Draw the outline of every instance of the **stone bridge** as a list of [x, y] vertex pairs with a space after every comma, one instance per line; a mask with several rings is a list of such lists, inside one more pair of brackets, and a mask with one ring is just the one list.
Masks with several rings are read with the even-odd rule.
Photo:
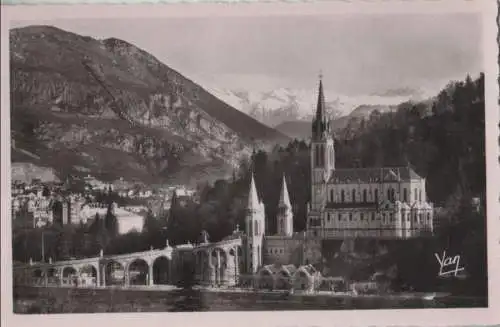
[[241, 246], [242, 242], [239, 237], [215, 243], [185, 244], [174, 247], [169, 246], [167, 241], [165, 248], [118, 255], [105, 255], [101, 252], [97, 257], [55, 262], [38, 262], [14, 266], [14, 283], [22, 285], [96, 287], [117, 286], [128, 287], [136, 285], [150, 286], [176, 284], [185, 279], [188, 274], [194, 274], [194, 278], [197, 283], [205, 285], [236, 285], [243, 259]]

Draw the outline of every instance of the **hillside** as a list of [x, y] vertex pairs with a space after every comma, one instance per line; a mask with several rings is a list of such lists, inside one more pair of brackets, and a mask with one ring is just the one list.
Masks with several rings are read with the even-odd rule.
[[[161, 62], [150, 54], [125, 41], [114, 39], [99, 40], [71, 33], [49, 26], [31, 26], [10, 31], [11, 62], [12, 136], [16, 143], [13, 155], [13, 162], [30, 162], [38, 166], [55, 168], [59, 175], [85, 171], [107, 180], [122, 177], [150, 182], [160, 180], [187, 183], [197, 179], [216, 178], [224, 176], [236, 166], [241, 156], [250, 153], [254, 143], [260, 145], [288, 142], [288, 137], [264, 125], [220, 100], [195, 83]], [[27, 151], [35, 156], [25, 155]]]

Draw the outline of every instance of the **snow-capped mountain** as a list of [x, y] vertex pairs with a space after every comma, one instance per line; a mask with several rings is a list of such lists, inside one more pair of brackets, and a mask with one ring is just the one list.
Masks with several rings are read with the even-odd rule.
[[[226, 103], [243, 112], [250, 115], [269, 126], [276, 126], [284, 122], [310, 120], [315, 112], [317, 97], [317, 90], [306, 90], [282, 88], [265, 92], [258, 92], [239, 90], [231, 90], [204, 86], [208, 91]], [[340, 95], [326, 90], [325, 93], [327, 109], [327, 114], [333, 119], [349, 115], [356, 109], [361, 106], [392, 106], [410, 100], [419, 100], [420, 97], [409, 94], [401, 96], [388, 96], [378, 95], [356, 96], [357, 97]]]

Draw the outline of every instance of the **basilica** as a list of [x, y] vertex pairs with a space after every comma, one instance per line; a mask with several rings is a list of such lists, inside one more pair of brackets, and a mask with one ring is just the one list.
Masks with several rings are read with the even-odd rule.
[[258, 197], [253, 174], [251, 180], [248, 198], [245, 234], [241, 234], [244, 257], [244, 270], [248, 273], [255, 274], [264, 267], [271, 267], [291, 265], [299, 267], [319, 262], [322, 256], [322, 240], [345, 240], [361, 238], [369, 238], [383, 240], [406, 239], [433, 234], [433, 205], [427, 201], [425, 178], [420, 177], [411, 167], [339, 168], [335, 167], [335, 144], [325, 110], [325, 100], [322, 81], [320, 79], [316, 113], [312, 125], [311, 154], [311, 200], [308, 204], [306, 232], [294, 232], [293, 223], [293, 214], [285, 176], [283, 177], [277, 217], [277, 234], [271, 235], [265, 231], [265, 214], [264, 205]]

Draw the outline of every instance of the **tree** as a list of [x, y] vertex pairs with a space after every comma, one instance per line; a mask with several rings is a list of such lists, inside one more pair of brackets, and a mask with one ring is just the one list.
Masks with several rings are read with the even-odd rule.
[[106, 215], [104, 219], [104, 226], [108, 236], [111, 238], [117, 237], [118, 233], [118, 222], [116, 217], [113, 211], [113, 204], [109, 204], [108, 207]]

